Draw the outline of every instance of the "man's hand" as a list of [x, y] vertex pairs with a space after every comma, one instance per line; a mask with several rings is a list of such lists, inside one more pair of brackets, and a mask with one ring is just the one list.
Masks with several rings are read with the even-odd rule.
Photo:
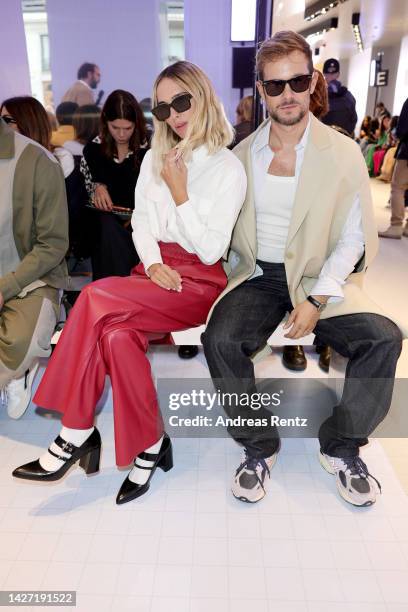
[[187, 168], [178, 150], [173, 148], [169, 152], [165, 157], [161, 174], [161, 176], [167, 185], [170, 191], [176, 206], [178, 206], [184, 203], [188, 200], [187, 185]]
[[0, 292], [0, 310], [1, 310], [4, 304], [4, 299], [2, 294]]
[[[299, 339], [312, 333], [320, 317], [320, 314], [316, 307], [307, 300], [306, 300], [293, 309], [287, 321], [283, 327], [283, 329], [287, 329], [291, 327], [290, 331], [284, 336], [293, 339]], [[318, 300], [324, 302], [327, 298], [321, 299], [319, 295]]]
[[151, 280], [156, 284], [165, 289], [169, 290], [173, 290], [181, 292], [182, 288], [182, 279], [179, 273], [175, 270], [171, 268], [165, 264], [158, 263], [150, 265], [147, 271]]
[[96, 208], [107, 211], [111, 211], [112, 209], [113, 203], [110, 197], [108, 190], [106, 186], [102, 184], [97, 184], [95, 189], [93, 202]]

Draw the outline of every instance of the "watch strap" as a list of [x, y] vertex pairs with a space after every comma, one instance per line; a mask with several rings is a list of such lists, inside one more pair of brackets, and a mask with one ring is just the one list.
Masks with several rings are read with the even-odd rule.
[[325, 304], [321, 302], [320, 302], [311, 296], [309, 296], [311, 295], [307, 296], [307, 300], [318, 309], [318, 311], [322, 310], [324, 308]]

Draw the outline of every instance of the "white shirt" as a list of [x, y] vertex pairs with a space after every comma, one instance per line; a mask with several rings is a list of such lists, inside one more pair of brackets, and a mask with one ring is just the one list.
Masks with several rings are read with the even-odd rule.
[[[330, 296], [329, 302], [339, 301], [344, 298], [342, 287], [364, 252], [364, 235], [363, 231], [360, 198], [357, 194], [344, 225], [340, 238], [335, 248], [326, 261], [312, 290], [310, 295], [321, 295]], [[274, 156], [274, 152], [269, 146], [270, 121], [258, 134], [251, 146], [251, 154], [254, 182], [254, 192], [255, 204], [260, 197], [266, 173]], [[310, 112], [309, 115], [309, 122], [300, 141], [295, 147], [296, 154], [295, 181], [297, 186], [304, 158], [304, 155], [310, 132]], [[262, 274], [262, 270], [257, 266], [253, 277]]]
[[277, 176], [269, 174], [265, 174], [263, 178], [263, 185], [255, 202], [256, 210], [257, 258], [262, 261], [276, 263], [280, 263], [284, 262], [287, 238], [292, 211], [295, 198], [296, 186], [295, 177]]
[[224, 148], [211, 156], [204, 145], [193, 151], [191, 162], [186, 163], [188, 171], [187, 190], [189, 199], [177, 207], [165, 182], [161, 179], [156, 183], [152, 170], [152, 152], [148, 151], [143, 160], [135, 191], [135, 206], [132, 218], [133, 238], [136, 249], [146, 271], [153, 263], [162, 263], [158, 242], [176, 242], [187, 251], [196, 254], [204, 264], [213, 264], [221, 258], [230, 243], [232, 231], [245, 197], [247, 181], [244, 167], [232, 152]]
[[69, 151], [73, 156], [78, 156], [83, 154], [84, 144], [81, 143], [75, 140], [67, 140], [69, 141], [65, 141], [63, 147]]

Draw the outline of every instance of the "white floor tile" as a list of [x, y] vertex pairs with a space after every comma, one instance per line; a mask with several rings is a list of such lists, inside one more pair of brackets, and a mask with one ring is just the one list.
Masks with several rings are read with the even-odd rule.
[[168, 597], [170, 592], [173, 597], [189, 597], [191, 589], [191, 581], [192, 567], [186, 565], [162, 566], [158, 565], [156, 568], [153, 591], [153, 595], [159, 597]]
[[214, 567], [206, 566], [196, 566], [192, 568], [191, 581], [191, 597], [196, 598], [200, 597], [211, 598], [222, 598], [228, 596], [228, 568], [224, 566], [218, 566]]
[[120, 565], [116, 585], [116, 594], [132, 597], [147, 597], [152, 595], [155, 572], [155, 567], [152, 565], [143, 565], [142, 560], [137, 564], [124, 564]]
[[302, 569], [305, 591], [307, 600], [340, 602], [344, 599], [342, 590], [338, 578], [337, 571], [332, 569]]
[[[267, 594], [268, 599], [277, 602], [287, 602], [291, 601], [294, 602], [305, 601], [305, 593], [302, 574], [300, 569], [294, 568], [266, 568], [265, 571]], [[278, 608], [280, 604], [276, 604]]]
[[251, 565], [244, 567], [229, 567], [228, 571], [229, 581], [229, 587], [230, 597], [234, 599], [240, 599], [244, 598], [249, 599], [266, 599], [267, 595], [263, 571]]
[[228, 565], [228, 540], [225, 538], [203, 537], [197, 537], [194, 541], [193, 554], [193, 565], [202, 566], [224, 566]]

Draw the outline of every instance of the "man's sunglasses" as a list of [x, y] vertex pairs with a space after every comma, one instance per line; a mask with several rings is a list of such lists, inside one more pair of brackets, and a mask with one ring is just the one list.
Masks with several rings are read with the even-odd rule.
[[270, 80], [262, 81], [262, 84], [267, 95], [272, 97], [280, 95], [284, 91], [286, 84], [290, 84], [289, 85], [293, 92], [298, 93], [304, 92], [309, 88], [310, 82], [312, 78], [312, 74], [308, 74], [304, 75], [300, 75], [287, 80], [276, 80], [274, 79]]
[[159, 121], [163, 121], [167, 120], [170, 116], [172, 107], [177, 113], [185, 112], [191, 108], [191, 102], [192, 94], [187, 93], [176, 96], [170, 104], [162, 102], [152, 109], [152, 113]]
[[1, 115], [1, 119], [3, 119], [4, 120], [6, 124], [16, 124], [16, 120], [12, 117], [8, 115]]

